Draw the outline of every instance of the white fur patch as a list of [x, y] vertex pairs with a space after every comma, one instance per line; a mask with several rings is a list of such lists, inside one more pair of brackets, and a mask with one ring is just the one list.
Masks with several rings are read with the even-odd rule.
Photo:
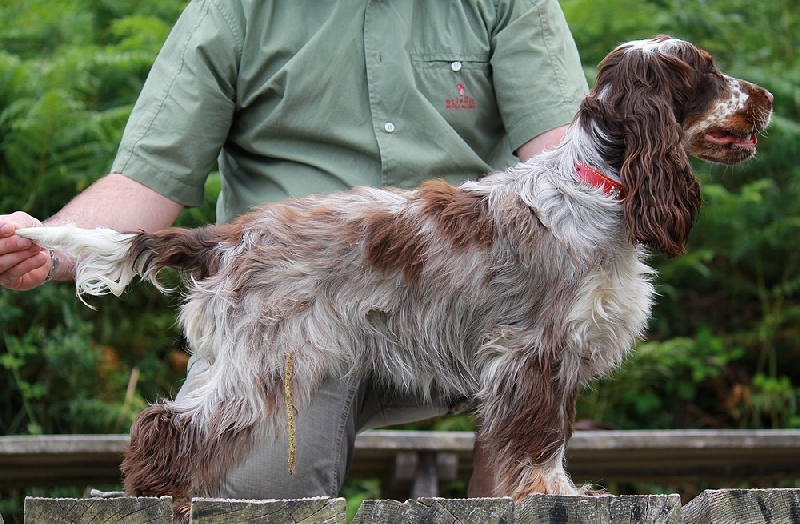
[[76, 266], [76, 293], [80, 297], [83, 293], [98, 296], [111, 292], [118, 297], [136, 274], [131, 264], [121, 264], [127, 253], [129, 245], [127, 241], [135, 235], [121, 233], [107, 228], [83, 229], [71, 224], [70, 225], [50, 227], [35, 227], [18, 229], [15, 234], [32, 240], [41, 246], [68, 254], [76, 258], [79, 262]]
[[662, 40], [651, 39], [631, 41], [620, 46], [628, 51], [640, 51], [646, 54], [661, 54], [670, 53], [680, 46], [688, 44], [685, 41], [673, 38]]

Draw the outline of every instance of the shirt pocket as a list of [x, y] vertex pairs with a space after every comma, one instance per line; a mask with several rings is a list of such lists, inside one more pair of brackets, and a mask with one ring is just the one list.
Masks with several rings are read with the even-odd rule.
[[504, 132], [492, 82], [492, 75], [489, 52], [480, 51], [472, 52], [468, 51], [451, 51], [411, 53], [410, 57], [417, 89], [451, 127], [484, 159], [488, 158]]

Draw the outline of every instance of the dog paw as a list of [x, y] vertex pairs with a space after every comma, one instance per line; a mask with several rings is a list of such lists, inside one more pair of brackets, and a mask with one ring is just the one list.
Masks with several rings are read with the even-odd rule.
[[511, 497], [515, 502], [519, 502], [531, 495], [538, 494], [572, 496], [578, 496], [586, 494], [580, 489], [576, 488], [567, 476], [560, 476], [546, 478], [540, 477], [533, 480], [535, 481], [528, 485], [517, 489], [512, 492]]

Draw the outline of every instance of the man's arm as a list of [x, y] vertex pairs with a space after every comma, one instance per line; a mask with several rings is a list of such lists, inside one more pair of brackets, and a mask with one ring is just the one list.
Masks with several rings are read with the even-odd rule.
[[[76, 197], [51, 218], [45, 221], [45, 225], [60, 225], [72, 223], [85, 228], [106, 227], [120, 231], [153, 231], [165, 228], [172, 224], [182, 209], [182, 205], [120, 174], [110, 174], [99, 180]], [[52, 267], [49, 252], [14, 234], [15, 229], [41, 225], [40, 221], [24, 212], [18, 212], [8, 215], [0, 215], [0, 286], [16, 290], [29, 290], [43, 283]], [[64, 256], [59, 255], [60, 264], [53, 280], [69, 280], [74, 278], [74, 261]]]
[[519, 159], [524, 162], [543, 151], [549, 149], [551, 149], [558, 145], [569, 127], [568, 124], [543, 133], [533, 138], [518, 148], [516, 152]]

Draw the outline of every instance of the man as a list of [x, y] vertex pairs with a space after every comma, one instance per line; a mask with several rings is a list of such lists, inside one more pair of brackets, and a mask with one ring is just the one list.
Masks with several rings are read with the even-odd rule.
[[[226, 222], [259, 203], [365, 185], [414, 187], [427, 178], [438, 177], [455, 183], [512, 165], [558, 143], [587, 88], [578, 55], [557, 0], [484, 0], [431, 2], [427, 0], [249, 1], [193, 0], [179, 19], [153, 66], [128, 123], [112, 170], [44, 223], [51, 225], [71, 223], [84, 227], [153, 231], [169, 226], [184, 207], [201, 204], [204, 180], [217, 163], [223, 185], [217, 207], [218, 221]], [[327, 379], [311, 407], [297, 415], [297, 470], [293, 476], [287, 473], [285, 445], [263, 442], [225, 482], [221, 496], [236, 498], [289, 498], [338, 494], [349, 464], [356, 432], [369, 427], [412, 421], [456, 410], [438, 398], [429, 403], [371, 381], [359, 382]], [[19, 212], [0, 217], [0, 285], [26, 291], [51, 279], [68, 280], [74, 277], [74, 262], [57, 253], [46, 252], [13, 234], [16, 228], [40, 224], [32, 216]], [[492, 494], [492, 476], [478, 448], [470, 495]], [[189, 375], [203, 369], [204, 361], [190, 362]]]

